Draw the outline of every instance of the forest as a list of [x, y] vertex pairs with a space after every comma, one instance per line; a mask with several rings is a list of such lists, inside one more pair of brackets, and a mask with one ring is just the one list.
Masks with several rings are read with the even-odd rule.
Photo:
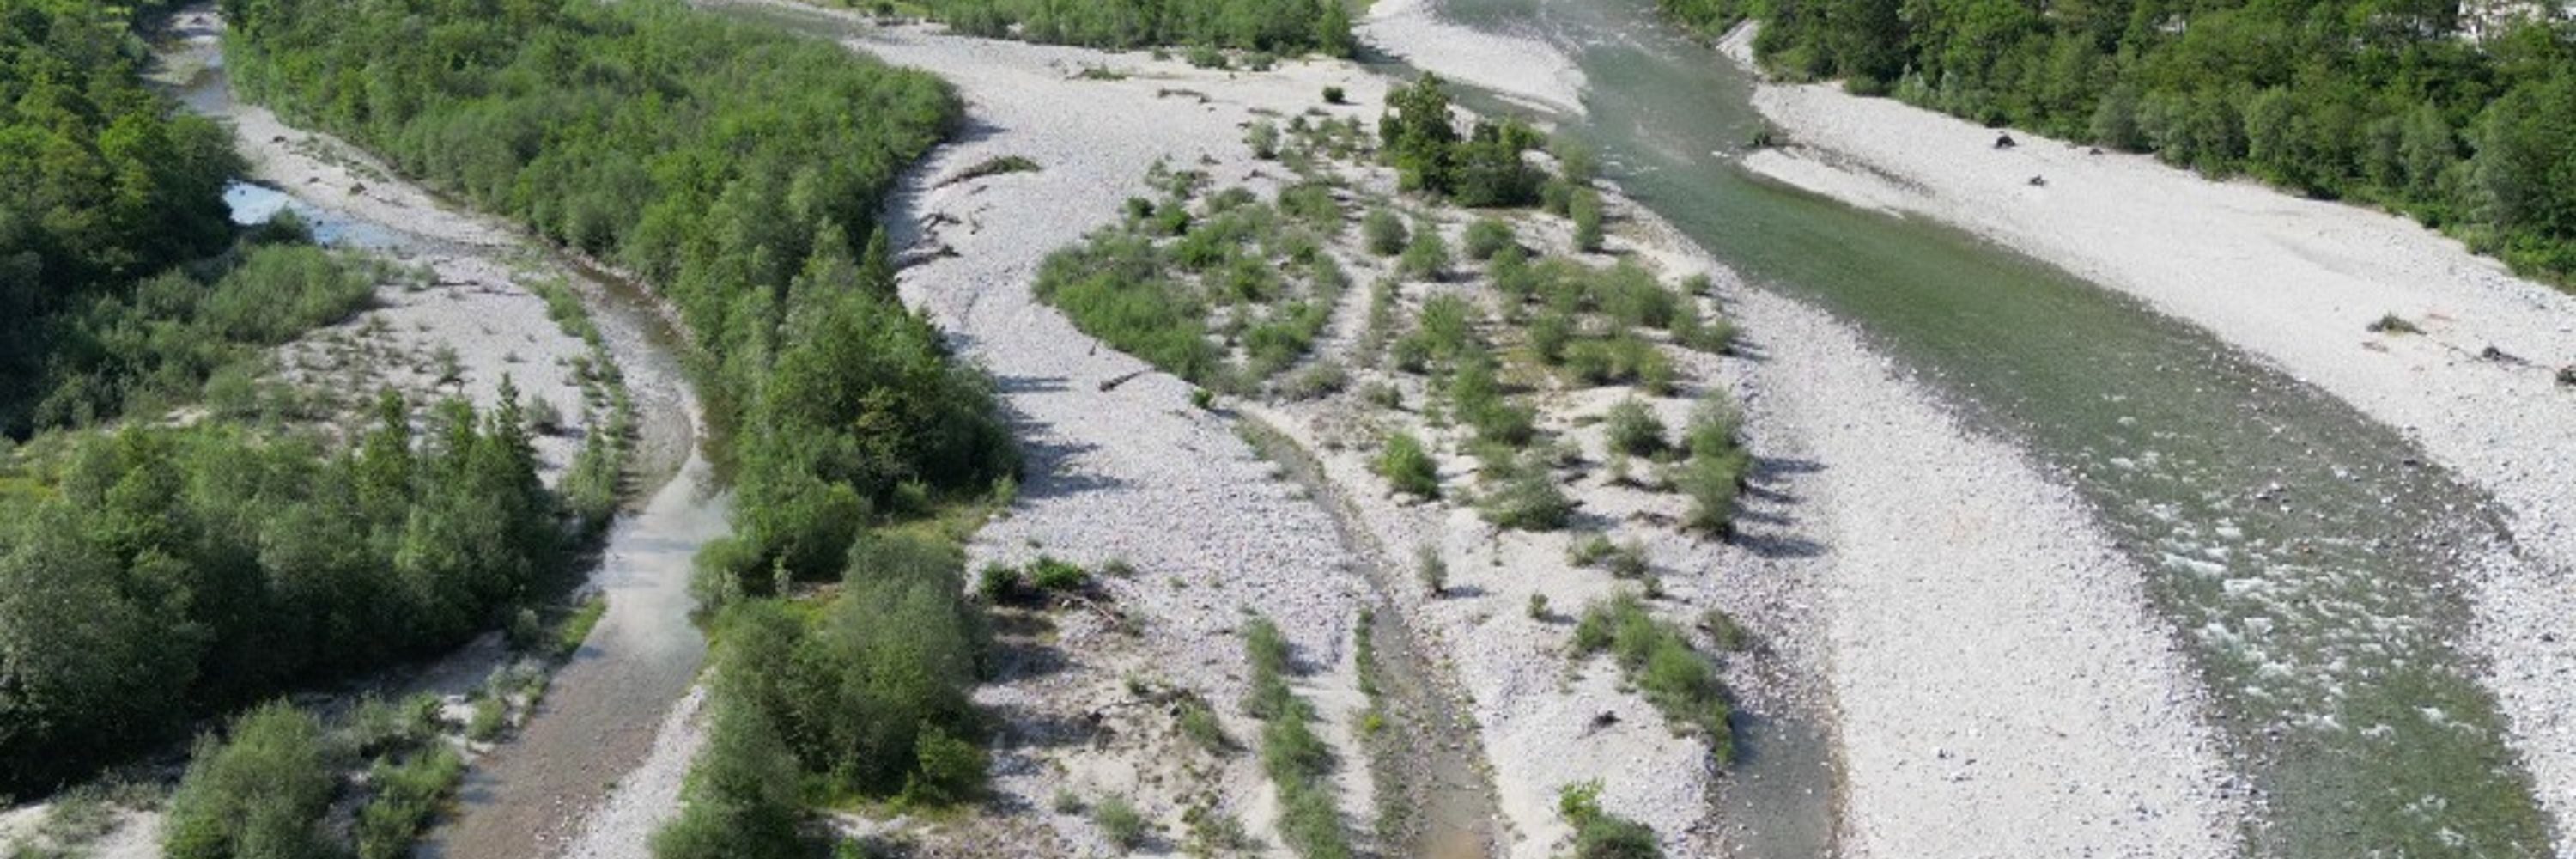
[[[135, 71], [147, 52], [129, 28], [128, 11], [78, 0], [0, 0], [0, 357], [0, 435], [21, 439], [40, 427], [87, 423], [120, 411], [131, 388], [188, 387], [190, 370], [165, 365], [203, 357], [203, 345], [168, 332], [141, 332], [128, 315], [93, 303], [127, 299], [147, 278], [164, 278], [161, 289], [139, 290], [176, 298], [189, 291], [174, 268], [224, 251], [234, 237], [220, 193], [236, 162], [227, 134], [208, 120], [168, 116], [165, 101], [144, 87]], [[153, 340], [168, 359], [149, 361], [150, 367], [110, 367], [111, 342], [131, 335]], [[72, 354], [69, 366], [55, 360], [57, 353]]]
[[892, 68], [835, 46], [700, 14], [673, 2], [496, 4], [463, 0], [231, 0], [230, 67], [243, 93], [303, 122], [343, 134], [382, 154], [401, 169], [632, 273], [677, 309], [696, 345], [711, 415], [734, 431], [721, 455], [737, 468], [737, 536], [710, 550], [709, 595], [771, 593], [777, 578], [830, 580], [870, 514], [917, 512], [940, 493], [978, 494], [1017, 467], [1006, 432], [994, 415], [990, 380], [950, 361], [935, 329], [897, 302], [883, 237], [870, 239], [879, 202], [901, 170], [951, 130], [961, 109], [949, 88], [931, 76]]
[[237, 164], [226, 133], [204, 120], [178, 115], [135, 76], [146, 51], [125, 8], [51, 0], [0, 0], [0, 200], [0, 430], [0, 698], [0, 793], [43, 789], [153, 744], [175, 739], [192, 718], [456, 643], [562, 568], [565, 548], [554, 499], [538, 482], [524, 421], [511, 406], [485, 416], [452, 402], [432, 414], [433, 439], [413, 439], [410, 404], [389, 393], [378, 428], [353, 450], [338, 450], [307, 434], [236, 423], [217, 413], [180, 427], [140, 425], [195, 400], [219, 370], [249, 371], [268, 348], [358, 311], [388, 272], [373, 262], [314, 248], [291, 226], [240, 231], [230, 222], [220, 191]]
[[1292, 55], [1314, 52], [1348, 57], [1355, 47], [1348, 10], [1342, 0], [929, 0], [926, 4], [939, 19], [967, 34], [994, 37], [1017, 36], [1031, 41], [1123, 49], [1179, 45], [1250, 50]]
[[938, 330], [896, 298], [893, 265], [874, 213], [897, 176], [956, 126], [962, 106], [943, 82], [815, 41], [703, 14], [671, 1], [535, 3], [476, 0], [227, 0], [230, 68], [241, 92], [299, 122], [359, 141], [404, 172], [632, 274], [677, 311], [735, 489], [733, 534], [703, 548], [693, 589], [720, 629], [709, 750], [698, 760], [681, 819], [655, 842], [661, 856], [794, 855], [806, 805], [855, 795], [953, 801], [981, 784], [981, 730], [964, 697], [979, 675], [981, 617], [965, 602], [949, 512], [1012, 485], [1019, 462], [985, 373], [952, 360]]
[[1755, 49], [1773, 71], [1795, 78], [1840, 78], [1857, 94], [1886, 95], [1988, 124], [2007, 124], [2123, 150], [2144, 152], [2213, 175], [2248, 174], [2302, 194], [2376, 205], [2408, 214], [2530, 274], [2563, 282], [2576, 272], [2576, 23], [2542, 17], [2543, 4], [2507, 4], [2485, 13], [2460, 3], [2395, 0], [2272, 3], [2111, 0], [2046, 5], [2018, 0], [1658, 0], [1665, 12], [1712, 35], [1741, 19], [1762, 21]]

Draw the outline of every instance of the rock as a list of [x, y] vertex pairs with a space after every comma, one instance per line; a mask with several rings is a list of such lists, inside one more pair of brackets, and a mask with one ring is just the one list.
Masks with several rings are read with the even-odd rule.
[[2039, 187], [2044, 187], [2048, 184], [2044, 176], [2034, 175], [2027, 182], [2030, 186]]

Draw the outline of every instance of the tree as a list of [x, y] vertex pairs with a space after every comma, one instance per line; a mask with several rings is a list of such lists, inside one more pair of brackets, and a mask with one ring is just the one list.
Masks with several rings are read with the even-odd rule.
[[1452, 147], [1460, 140], [1450, 112], [1450, 102], [1439, 76], [1426, 72], [1412, 84], [1389, 93], [1387, 110], [1381, 118], [1380, 129], [1383, 157], [1399, 171], [1401, 185], [1406, 189], [1443, 193], [1451, 189]]

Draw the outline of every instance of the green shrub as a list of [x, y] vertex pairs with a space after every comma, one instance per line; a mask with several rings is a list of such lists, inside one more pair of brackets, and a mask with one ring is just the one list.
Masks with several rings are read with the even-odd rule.
[[805, 816], [796, 761], [766, 716], [751, 708], [756, 705], [741, 700], [716, 700], [705, 747], [693, 763], [682, 789], [683, 804], [678, 815], [651, 836], [651, 850], [655, 859], [797, 859], [807, 854], [798, 832]]
[[1321, 182], [1304, 182], [1281, 189], [1276, 207], [1289, 217], [1327, 236], [1338, 235], [1343, 227], [1343, 211], [1333, 195], [1331, 186]]
[[907, 803], [951, 804], [969, 801], [981, 790], [987, 775], [989, 761], [984, 751], [973, 742], [953, 736], [936, 724], [922, 726], [915, 745], [916, 761], [914, 770], [909, 774], [901, 796]]
[[1652, 456], [1666, 448], [1665, 428], [1645, 403], [1634, 398], [1626, 398], [1614, 405], [1607, 414], [1605, 420], [1605, 440], [1609, 450], [1634, 456]]
[[1688, 456], [1674, 482], [1692, 502], [1684, 521], [1690, 527], [1722, 534], [1728, 532], [1735, 502], [1751, 460], [1737, 438], [1742, 417], [1731, 402], [1721, 393], [1713, 394], [1698, 407], [1688, 432]]
[[1470, 223], [1465, 232], [1463, 243], [1468, 258], [1483, 261], [1489, 261], [1505, 248], [1516, 246], [1516, 238], [1510, 225], [1498, 218], [1482, 217]]
[[464, 763], [451, 747], [441, 742], [405, 758], [400, 764], [380, 758], [370, 770], [369, 782], [375, 793], [359, 810], [355, 830], [359, 856], [363, 859], [400, 859], [411, 855], [415, 841], [445, 805], [452, 799], [464, 775]]
[[336, 853], [319, 827], [338, 785], [316, 718], [281, 701], [253, 708], [233, 721], [226, 741], [203, 737], [197, 742], [188, 768], [171, 799], [162, 832], [163, 855], [172, 859], [226, 859], [255, 856], [291, 859], [322, 859]]
[[1231, 748], [1232, 744], [1214, 710], [1203, 700], [1193, 696], [1180, 701], [1176, 722], [1179, 732], [1195, 744], [1208, 751], [1221, 753]]
[[1699, 728], [1709, 739], [1714, 756], [1722, 762], [1731, 758], [1730, 706], [1713, 662], [1693, 649], [1679, 628], [1654, 618], [1641, 600], [1633, 594], [1622, 594], [1587, 607], [1576, 626], [1574, 638], [1577, 656], [1606, 652], [1613, 656], [1633, 685], [1673, 723]]
[[1444, 559], [1436, 546], [1425, 544], [1417, 547], [1415, 562], [1417, 578], [1423, 585], [1427, 594], [1435, 598], [1442, 596], [1446, 593], [1447, 569]]
[[1616, 551], [1617, 547], [1608, 535], [1597, 531], [1580, 534], [1569, 544], [1568, 555], [1568, 562], [1577, 566], [1590, 566], [1598, 563], [1607, 558]]
[[1473, 305], [1463, 297], [1449, 292], [1425, 299], [1417, 315], [1415, 331], [1421, 334], [1430, 355], [1442, 360], [1454, 361], [1466, 353], [1474, 340], [1474, 328], [1478, 315]]
[[1267, 118], [1255, 120], [1246, 131], [1245, 142], [1250, 147], [1255, 158], [1261, 160], [1276, 160], [1279, 155], [1280, 132], [1278, 126]]
[[1390, 433], [1372, 467], [1397, 490], [1428, 499], [1438, 498], [1441, 494], [1436, 465], [1418, 438], [1408, 433], [1399, 431]]
[[1504, 468], [1488, 467], [1487, 489], [1479, 503], [1480, 512], [1487, 521], [1499, 527], [1530, 531], [1548, 531], [1562, 528], [1570, 521], [1574, 506], [1544, 468], [1523, 462], [1515, 462]]
[[475, 700], [466, 729], [466, 738], [479, 742], [489, 742], [497, 739], [507, 726], [507, 704], [496, 697], [487, 694]]
[[1325, 86], [1322, 91], [1322, 97], [1325, 103], [1338, 105], [1347, 103], [1346, 94], [1344, 88], [1339, 86]]
[[1564, 313], [1553, 311], [1546, 311], [1534, 318], [1526, 330], [1529, 345], [1533, 354], [1541, 363], [1553, 366], [1563, 363], [1566, 359], [1566, 349], [1574, 334], [1575, 326], [1573, 319]]
[[1050, 556], [1042, 555], [1028, 564], [1026, 578], [1030, 585], [1040, 591], [1057, 592], [1070, 592], [1083, 590], [1090, 586], [1091, 574], [1079, 565], [1057, 559]]
[[1569, 217], [1574, 221], [1574, 243], [1580, 250], [1596, 253], [1602, 249], [1604, 239], [1602, 202], [1598, 193], [1588, 188], [1582, 188], [1573, 192], [1568, 203]]
[[1558, 809], [1560, 817], [1576, 829], [1574, 859], [1659, 859], [1662, 855], [1658, 841], [1651, 829], [1635, 822], [1609, 814], [1599, 806], [1600, 782], [1596, 781], [1566, 784], [1559, 789]]
[[1379, 256], [1394, 256], [1404, 251], [1410, 238], [1407, 230], [1400, 217], [1385, 208], [1372, 209], [1363, 219], [1361, 227], [1364, 244], [1370, 252]]
[[1451, 262], [1451, 253], [1436, 223], [1424, 221], [1416, 225], [1403, 250], [1399, 265], [1400, 271], [1408, 278], [1437, 281], [1446, 278]]
[[1142, 845], [1153, 825], [1123, 795], [1111, 794], [1093, 804], [1092, 820], [1101, 830], [1103, 837], [1121, 850], [1135, 850]]
[[1654, 276], [1631, 259], [1624, 260], [1596, 278], [1596, 304], [1622, 327], [1639, 327], [1670, 328], [1681, 304], [1674, 294], [1661, 285]]

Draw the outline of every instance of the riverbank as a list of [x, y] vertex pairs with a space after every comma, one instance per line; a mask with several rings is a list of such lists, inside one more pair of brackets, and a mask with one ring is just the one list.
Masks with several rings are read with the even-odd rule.
[[[1042, 257], [1119, 218], [1121, 200], [1152, 194], [1146, 171], [1157, 162], [1208, 173], [1215, 185], [1270, 185], [1240, 140], [1254, 116], [1296, 114], [1338, 85], [1358, 104], [1378, 104], [1384, 89], [1372, 77], [1344, 65], [1288, 61], [1269, 72], [1234, 74], [1133, 54], [955, 38], [914, 27], [872, 32], [861, 46], [889, 62], [932, 71], [956, 85], [970, 103], [968, 133], [918, 166], [892, 203], [887, 220], [897, 247], [944, 249], [901, 273], [901, 292], [1001, 381], [1003, 404], [1030, 459], [1016, 505], [969, 542], [970, 562], [1018, 564], [1049, 555], [1099, 570], [1117, 560], [1134, 572], [1101, 581], [1121, 623], [1083, 612], [1058, 616], [1053, 654], [1024, 654], [1010, 672], [978, 692], [978, 701], [1007, 716], [995, 763], [996, 790], [1036, 809], [1063, 791], [1089, 803], [1121, 795], [1164, 830], [1181, 834], [1189, 805], [1209, 801], [1212, 813], [1238, 817], [1254, 832], [1278, 832], [1277, 795], [1255, 761], [1241, 754], [1201, 760], [1139, 690], [1167, 686], [1209, 701], [1227, 735], [1255, 744], [1262, 728], [1235, 705], [1247, 695], [1239, 629], [1253, 612], [1277, 622], [1311, 672], [1299, 680], [1300, 694], [1317, 702], [1323, 734], [1344, 763], [1337, 780], [1345, 816], [1362, 820], [1372, 806], [1352, 719], [1358, 692], [1350, 645], [1367, 584], [1328, 516], [1237, 437], [1223, 415], [1192, 405], [1193, 388], [1084, 336], [1027, 289]], [[1043, 822], [1076, 852], [1116, 851], [1086, 817], [1058, 812]], [[1036, 170], [955, 181], [976, 165], [1007, 156], [1027, 158]], [[1119, 80], [1077, 80], [1090, 67], [1108, 68]]]
[[[2456, 242], [2400, 217], [2331, 202], [2297, 199], [2246, 180], [2213, 181], [2140, 155], [2117, 154], [2010, 130], [2019, 146], [1996, 149], [1997, 131], [1884, 99], [1856, 98], [1827, 85], [1763, 85], [1754, 100], [1788, 143], [1747, 157], [1745, 167], [1777, 180], [1852, 203], [1951, 224], [2060, 267], [2202, 328], [2406, 433], [2431, 459], [2502, 502], [2516, 546], [2471, 548], [2457, 559], [2479, 617], [2462, 644], [2480, 657], [2543, 803], [2560, 821], [2562, 855], [2576, 849], [2565, 833], [2576, 805], [2576, 691], [2566, 683], [2576, 660], [2576, 498], [2568, 495], [2564, 452], [2576, 449], [2576, 394], [2552, 380], [2558, 367], [2576, 362], [2576, 297], [2517, 277]], [[2392, 315], [2422, 332], [2370, 329]], [[1727, 39], [1740, 60], [1748, 30]]]
[[[2163, 623], [2141, 594], [2142, 570], [2119, 555], [2080, 499], [2004, 443], [1975, 433], [1850, 328], [1803, 304], [1738, 284], [1724, 267], [1643, 209], [1617, 202], [1625, 237], [1672, 272], [1711, 271], [1752, 348], [1726, 368], [1742, 388], [1758, 468], [1749, 533], [1710, 567], [1712, 597], [1779, 644], [1813, 691], [1815, 715], [1839, 735], [1839, 844], [1844, 855], [2223, 855], [2231, 849], [2238, 799], [2221, 792], [2227, 780], [2199, 691]], [[1506, 90], [1525, 85], [1513, 71], [1457, 60], [1445, 64], [1471, 85]], [[1431, 33], [1428, 41], [1387, 49], [1438, 68], [1441, 54], [1462, 48]], [[1553, 55], [1534, 38], [1517, 45], [1521, 56]], [[1716, 819], [1719, 830], [1749, 821]]]

